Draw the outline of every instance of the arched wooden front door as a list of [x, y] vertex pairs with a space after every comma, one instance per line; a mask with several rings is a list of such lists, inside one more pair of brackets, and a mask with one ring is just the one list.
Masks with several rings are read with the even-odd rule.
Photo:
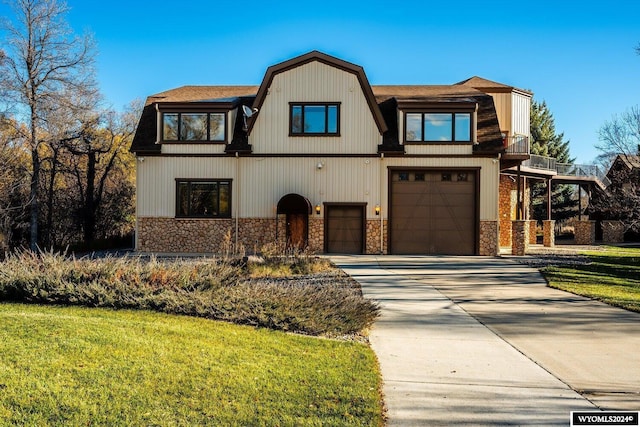
[[288, 249], [304, 250], [308, 244], [308, 228], [309, 216], [312, 211], [311, 204], [307, 198], [297, 194], [291, 193], [282, 197], [278, 203], [277, 208], [277, 214], [286, 214], [286, 240]]

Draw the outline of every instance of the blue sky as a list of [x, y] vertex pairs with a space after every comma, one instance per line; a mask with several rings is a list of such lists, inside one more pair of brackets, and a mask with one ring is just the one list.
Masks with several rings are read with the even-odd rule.
[[[158, 1], [112, 0], [108, 2], [69, 0], [70, 12], [67, 19], [76, 32], [89, 31], [95, 36], [99, 53], [97, 63], [98, 81], [108, 102], [119, 109], [134, 99], [187, 84], [219, 85], [259, 84], [268, 66], [315, 49], [363, 66], [371, 84], [451, 84], [475, 75], [533, 91], [537, 100], [546, 101], [555, 117], [556, 127], [570, 142], [571, 152], [578, 162], [589, 163], [596, 157], [597, 132], [604, 122], [640, 102], [640, 57], [633, 49], [640, 44], [640, 2], [636, 0], [616, 0], [594, 2], [565, 0], [547, 1], [368, 1], [328, 0], [312, 2], [286, 1], [206, 1], [202, 0]], [[0, 4], [0, 15], [8, 16], [8, 6]]]

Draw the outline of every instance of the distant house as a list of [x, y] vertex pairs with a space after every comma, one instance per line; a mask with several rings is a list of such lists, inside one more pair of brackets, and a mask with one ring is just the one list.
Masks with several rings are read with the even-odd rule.
[[599, 221], [603, 228], [597, 230], [597, 237], [602, 239], [606, 242], [621, 242], [625, 240], [625, 234], [627, 240], [638, 240], [640, 236], [640, 191], [640, 156], [620, 154], [616, 156], [606, 175], [609, 182], [606, 188], [592, 194], [592, 202], [589, 208], [590, 218]]
[[137, 251], [217, 253], [233, 242], [252, 252], [274, 242], [318, 253], [358, 253], [498, 255], [500, 226], [510, 226], [513, 208], [511, 180], [506, 179], [506, 196], [500, 198], [501, 170], [515, 166], [528, 156], [528, 144], [525, 150], [508, 150], [514, 141], [528, 142], [531, 93], [476, 77], [453, 85], [371, 86], [361, 66], [315, 51], [269, 67], [260, 86], [187, 86], [148, 96], [131, 149], [137, 155]]

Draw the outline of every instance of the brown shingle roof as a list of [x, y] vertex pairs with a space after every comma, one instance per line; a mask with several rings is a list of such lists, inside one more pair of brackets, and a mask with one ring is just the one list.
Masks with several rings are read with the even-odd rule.
[[[488, 153], [499, 152], [502, 148], [502, 139], [492, 97], [481, 91], [488, 88], [510, 90], [515, 88], [478, 77], [473, 77], [462, 82], [452, 85], [379, 85], [371, 86], [371, 92], [375, 99], [372, 112], [376, 110], [376, 117], [384, 122], [381, 126], [385, 131], [383, 141], [393, 145], [398, 145], [398, 132], [396, 108], [398, 102], [414, 101], [435, 102], [458, 101], [470, 101], [478, 103], [478, 143], [473, 150], [479, 153]], [[160, 146], [155, 144], [157, 124], [154, 103], [182, 103], [242, 97], [245, 104], [249, 105], [262, 86], [184, 86], [155, 94], [148, 97], [130, 151], [141, 153], [156, 153], [160, 151]], [[316, 52], [311, 53], [284, 63], [298, 65], [300, 60], [324, 60], [334, 62], [341, 60]], [[361, 68], [351, 64], [343, 65], [341, 61], [338, 65], [355, 68], [350, 72], [360, 72]], [[363, 76], [363, 86], [368, 86], [367, 78]]]
[[461, 86], [466, 86], [474, 88], [482, 91], [509, 92], [514, 90], [528, 94], [532, 95], [532, 92], [490, 80], [478, 76], [474, 76], [470, 78], [457, 83], [454, 85]]
[[257, 94], [258, 86], [184, 86], [166, 91], [147, 97], [145, 106], [155, 102], [184, 102], [210, 100], [244, 96], [251, 96]]
[[471, 87], [452, 85], [373, 85], [372, 89], [377, 100], [381, 102], [389, 98], [394, 97], [398, 99], [403, 98], [411, 98], [422, 97], [431, 98], [454, 97], [462, 97], [478, 95], [483, 95], [483, 92]]

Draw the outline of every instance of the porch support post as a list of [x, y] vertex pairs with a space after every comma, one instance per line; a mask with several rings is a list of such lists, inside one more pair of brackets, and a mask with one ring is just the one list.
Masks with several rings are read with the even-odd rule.
[[521, 220], [522, 218], [522, 205], [521, 184], [521, 166], [520, 162], [517, 166], [517, 193], [516, 214], [516, 220]]
[[512, 255], [522, 256], [526, 254], [527, 249], [529, 245], [529, 226], [528, 221], [522, 220], [513, 220], [512, 223]]
[[552, 181], [550, 177], [547, 181], [547, 221], [550, 221], [552, 217], [551, 213], [552, 209], [551, 194]]
[[582, 188], [580, 184], [578, 184], [578, 220], [582, 220]]
[[578, 220], [575, 225], [575, 243], [579, 245], [591, 245], [595, 243], [595, 221], [589, 220]]
[[546, 247], [555, 247], [555, 220], [544, 220], [543, 223], [543, 245]]

